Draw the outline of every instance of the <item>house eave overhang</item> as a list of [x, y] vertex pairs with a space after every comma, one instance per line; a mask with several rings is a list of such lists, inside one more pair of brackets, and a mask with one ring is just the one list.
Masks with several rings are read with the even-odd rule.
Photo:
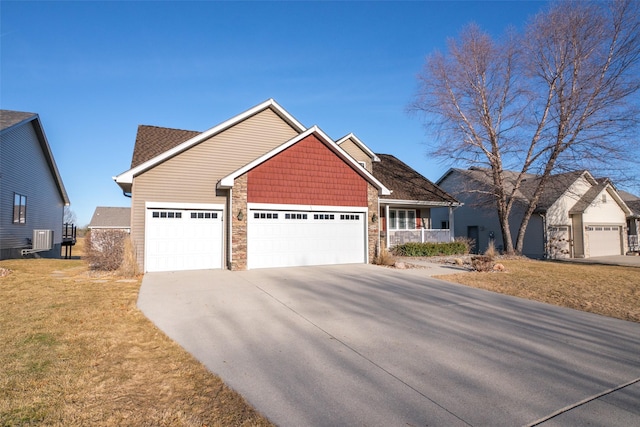
[[[623, 211], [626, 217], [633, 215], [633, 211], [628, 207], [624, 201], [617, 192], [614, 187], [607, 183], [603, 190], [594, 197], [595, 201], [603, 192], [607, 192], [616, 202]], [[575, 215], [584, 214], [587, 210], [592, 205], [593, 201], [588, 204], [582, 209], [576, 209], [575, 207], [569, 210], [569, 215]]]
[[31, 118], [21, 122], [17, 125], [23, 124], [32, 120], [34, 129], [38, 138], [39, 143], [46, 159], [46, 161], [53, 176], [60, 195], [65, 206], [70, 206], [70, 201], [58, 169], [49, 144], [38, 114], [34, 114]]
[[259, 165], [292, 146], [310, 135], [314, 134], [330, 149], [340, 158], [347, 163], [351, 165], [356, 172], [379, 190], [379, 195], [390, 195], [391, 191], [387, 188], [370, 173], [359, 164], [334, 141], [330, 138], [320, 129], [315, 125], [285, 143], [230, 174], [222, 178], [217, 184], [217, 189], [229, 189], [233, 188], [236, 177], [237, 178]]
[[350, 139], [361, 149], [375, 162], [380, 162], [380, 158], [353, 133], [349, 133], [349, 134], [339, 139], [335, 144], [340, 145], [346, 141]]
[[259, 113], [270, 108], [287, 123], [299, 133], [306, 131], [305, 127], [274, 100], [274, 99], [270, 99], [250, 109], [223, 122], [204, 132], [193, 137], [171, 149], [133, 168], [113, 177], [114, 181], [126, 192], [131, 192], [131, 187], [134, 177], [183, 152], [195, 145], [212, 137]]
[[444, 201], [440, 202], [436, 201], [412, 200], [394, 199], [386, 199], [380, 198], [379, 201], [381, 205], [392, 205], [396, 206], [405, 205], [428, 206], [431, 207], [458, 207], [464, 205], [464, 203], [458, 202], [448, 202]]

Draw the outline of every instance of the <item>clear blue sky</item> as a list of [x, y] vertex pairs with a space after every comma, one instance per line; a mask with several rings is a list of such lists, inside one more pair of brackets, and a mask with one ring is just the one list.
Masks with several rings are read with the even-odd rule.
[[445, 46], [447, 37], [455, 37], [463, 26], [471, 21], [498, 35], [510, 24], [520, 28], [546, 3], [517, 1], [507, 2], [123, 2], [0, 1], [1, 28], [0, 51], [0, 108], [39, 114], [80, 226], [87, 225], [96, 206], [129, 206], [130, 199], [124, 197], [112, 177], [129, 169], [138, 124], [143, 124], [203, 131], [269, 98], [273, 98], [306, 126], [317, 125], [335, 140], [352, 131], [375, 152], [393, 154], [435, 182], [449, 167], [427, 157], [426, 135], [419, 119], [404, 113], [416, 87], [415, 75], [420, 71], [426, 55]]

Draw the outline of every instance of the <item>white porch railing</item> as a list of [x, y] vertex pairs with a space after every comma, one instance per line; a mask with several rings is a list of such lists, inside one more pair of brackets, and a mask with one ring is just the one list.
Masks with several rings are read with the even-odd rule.
[[399, 244], [410, 243], [423, 243], [427, 242], [434, 243], [441, 243], [452, 242], [450, 229], [417, 229], [415, 230], [392, 230], [388, 231], [389, 235], [389, 246], [391, 247]]
[[640, 251], [640, 246], [639, 242], [638, 235], [629, 235], [628, 237], [629, 251], [635, 252]]

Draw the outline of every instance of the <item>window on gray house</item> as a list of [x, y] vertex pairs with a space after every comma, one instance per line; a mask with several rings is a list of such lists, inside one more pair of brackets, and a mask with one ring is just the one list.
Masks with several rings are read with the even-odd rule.
[[13, 221], [14, 224], [26, 224], [26, 196], [15, 193], [14, 194]]

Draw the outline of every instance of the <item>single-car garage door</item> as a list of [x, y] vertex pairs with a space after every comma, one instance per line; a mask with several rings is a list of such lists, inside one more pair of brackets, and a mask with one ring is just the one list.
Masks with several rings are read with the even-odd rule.
[[366, 214], [362, 212], [351, 212], [329, 211], [319, 212], [311, 211], [251, 209], [249, 214], [248, 223], [247, 262], [249, 268], [279, 267], [336, 264], [361, 263], [366, 262], [367, 247], [366, 242]]
[[222, 210], [176, 209], [147, 209], [145, 225], [145, 270], [149, 272], [222, 268]]
[[622, 255], [621, 242], [621, 226], [611, 225], [589, 225], [586, 232], [589, 246], [589, 257], [615, 255]]

